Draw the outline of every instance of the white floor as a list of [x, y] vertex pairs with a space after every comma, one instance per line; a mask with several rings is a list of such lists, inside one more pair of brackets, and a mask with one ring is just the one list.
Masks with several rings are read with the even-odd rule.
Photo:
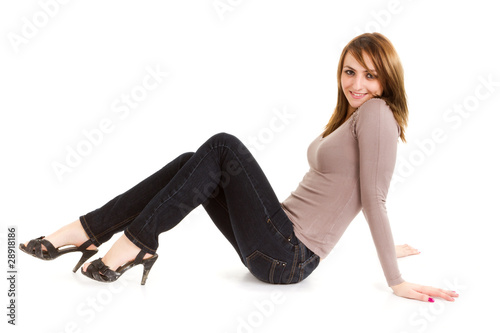
[[[185, 223], [163, 237], [158, 259], [145, 286], [140, 285], [142, 268], [134, 268], [113, 284], [100, 284], [70, 271], [79, 255], [67, 255], [53, 262], [44, 262], [20, 253], [19, 286], [17, 332], [97, 332], [105, 328], [129, 332], [150, 330], [172, 332], [390, 332], [396, 333], [490, 331], [499, 326], [494, 319], [499, 309], [494, 290], [499, 277], [485, 244], [497, 236], [490, 233], [482, 234], [482, 242], [466, 247], [464, 240], [469, 238], [465, 229], [458, 228], [450, 231], [446, 240], [440, 241], [438, 235], [424, 237], [425, 231], [417, 231], [409, 237], [422, 252], [419, 256], [398, 259], [405, 280], [459, 291], [460, 297], [453, 303], [438, 299], [432, 304], [396, 297], [386, 285], [366, 225], [362, 219], [356, 219], [350, 227], [337, 247], [309, 278], [297, 285], [277, 286], [261, 283], [248, 273], [230, 247], [202, 212], [196, 210]], [[25, 231], [20, 234], [24, 240], [30, 234]]]

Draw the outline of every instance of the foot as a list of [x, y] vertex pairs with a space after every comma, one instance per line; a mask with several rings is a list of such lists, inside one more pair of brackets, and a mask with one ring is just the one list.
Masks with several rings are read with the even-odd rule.
[[405, 244], [403, 245], [397, 245], [395, 246], [397, 259], [398, 258], [404, 257], [412, 255], [420, 254], [421, 252], [414, 248], [408, 245], [409, 244]]
[[[62, 246], [70, 245], [79, 246], [89, 239], [79, 220], [78, 220], [64, 226], [55, 232], [44, 238], [54, 245], [55, 249]], [[92, 243], [87, 249], [94, 250], [98, 248]], [[46, 251], [47, 250], [43, 244], [42, 249]], [[29, 241], [24, 244], [26, 247]]]
[[[121, 266], [132, 260], [137, 256], [141, 249], [134, 244], [123, 234], [112, 246], [111, 248], [102, 259], [103, 263], [108, 266], [111, 270], [115, 271]], [[90, 263], [85, 263], [83, 267], [83, 271], [87, 272], [86, 271]], [[143, 257], [146, 259], [151, 257], [154, 255], [148, 253]]]

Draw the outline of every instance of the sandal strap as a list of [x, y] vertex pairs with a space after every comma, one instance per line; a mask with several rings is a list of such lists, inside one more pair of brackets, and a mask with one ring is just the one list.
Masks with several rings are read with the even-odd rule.
[[33, 254], [33, 251], [35, 251], [34, 255], [37, 257], [42, 258], [40, 257], [41, 253], [41, 249], [40, 240], [45, 236], [40, 236], [39, 238], [33, 239], [29, 241], [26, 247], [26, 250], [31, 254]]
[[[43, 238], [43, 239], [40, 240], [40, 243], [46, 247], [48, 254], [50, 258], [55, 258], [59, 255], [58, 250], [54, 247], [52, 243], [47, 240]], [[40, 247], [41, 249], [41, 246]]]
[[[47, 240], [43, 238], [46, 236], [39, 236], [41, 237], [29, 241], [26, 247], [26, 248], [31, 254], [34, 250], [34, 256], [39, 257], [37, 258], [45, 259], [44, 252], [48, 255], [48, 257], [53, 259], [57, 257], [58, 253], [57, 249]], [[46, 246], [47, 251], [43, 251], [42, 249], [42, 245]]]
[[91, 262], [86, 271], [86, 275], [91, 278], [98, 281], [108, 282], [115, 281], [121, 274], [116, 272], [112, 270], [106, 265], [102, 261], [102, 257]]
[[93, 243], [91, 239], [89, 239], [86, 241], [77, 248], [77, 251], [82, 251], [86, 249], [88, 249], [86, 248], [93, 244]]
[[138, 265], [141, 264], [142, 261], [144, 257], [147, 253], [145, 250], [141, 249], [141, 250], [136, 257], [134, 261], [134, 265]]

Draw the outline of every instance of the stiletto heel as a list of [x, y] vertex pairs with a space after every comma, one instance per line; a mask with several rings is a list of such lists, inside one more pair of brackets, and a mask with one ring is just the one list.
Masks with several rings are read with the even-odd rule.
[[143, 275], [141, 283], [141, 285], [145, 285], [147, 278], [151, 269], [151, 268], [156, 261], [158, 257], [157, 255], [145, 260], [144, 260], [143, 264], [144, 268], [143, 271]]
[[73, 270], [74, 274], [81, 266], [81, 265], [98, 252], [97, 250], [85, 250], [82, 254], [81, 258], [74, 268]]
[[94, 280], [102, 282], [114, 282], [128, 270], [133, 267], [141, 264], [144, 266], [142, 279], [141, 281], [141, 285], [144, 285], [147, 279], [152, 266], [156, 261], [159, 255], [155, 254], [151, 258], [143, 259], [147, 252], [143, 250], [141, 250], [134, 260], [130, 261], [125, 264], [121, 266], [115, 271], [112, 270], [106, 265], [102, 262], [102, 258], [97, 259], [91, 262], [85, 271], [81, 267], [81, 273], [86, 276]]
[[[86, 248], [93, 244], [90, 239], [85, 242], [81, 245], [77, 247], [76, 246], [64, 248], [62, 248], [66, 246], [63, 246], [56, 248], [48, 240], [44, 239], [44, 235], [28, 242], [26, 246], [24, 244], [20, 244], [19, 247], [22, 251], [34, 257], [44, 260], [52, 260], [64, 254], [75, 252], [82, 252], [82, 257], [73, 270], [74, 272], [87, 260], [98, 252], [98, 250], [89, 250]], [[41, 249], [43, 244], [47, 250]]]

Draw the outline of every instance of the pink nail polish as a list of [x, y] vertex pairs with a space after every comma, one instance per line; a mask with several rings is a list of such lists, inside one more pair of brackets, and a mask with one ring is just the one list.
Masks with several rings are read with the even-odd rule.
[[430, 297], [429, 297], [428, 301], [430, 302], [434, 302], [434, 299]]

